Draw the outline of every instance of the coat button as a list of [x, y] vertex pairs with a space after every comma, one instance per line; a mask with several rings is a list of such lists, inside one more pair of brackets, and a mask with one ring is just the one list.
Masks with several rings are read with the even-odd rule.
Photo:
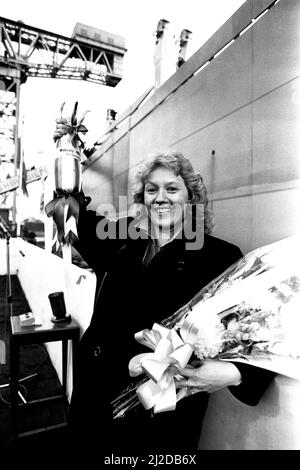
[[100, 346], [97, 346], [94, 351], [94, 357], [98, 357], [100, 355], [101, 351], [101, 350]]
[[180, 272], [184, 270], [185, 266], [185, 262], [183, 261], [178, 261], [177, 266], [178, 271]]

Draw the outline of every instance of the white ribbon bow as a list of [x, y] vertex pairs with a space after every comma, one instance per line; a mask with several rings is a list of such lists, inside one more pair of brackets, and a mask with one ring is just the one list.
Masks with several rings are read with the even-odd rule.
[[135, 339], [140, 343], [152, 349], [154, 353], [148, 353], [140, 354], [132, 358], [129, 364], [129, 370], [130, 376], [134, 377], [144, 372], [147, 374], [150, 380], [140, 386], [137, 390], [137, 395], [143, 406], [147, 409], [153, 408], [154, 413], [173, 410], [176, 408], [176, 402], [186, 394], [186, 390], [182, 389], [176, 395], [175, 377], [187, 364], [193, 352], [193, 348], [189, 343], [184, 343], [178, 334], [175, 330], [166, 328], [154, 322], [152, 330], [143, 330], [135, 334]]

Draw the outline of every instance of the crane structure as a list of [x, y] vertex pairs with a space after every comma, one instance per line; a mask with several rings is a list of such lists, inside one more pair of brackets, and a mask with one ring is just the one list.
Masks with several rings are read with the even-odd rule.
[[[30, 77], [82, 80], [113, 87], [117, 85], [122, 78], [122, 72], [123, 58], [126, 51], [124, 38], [120, 36], [79, 23], [77, 23], [70, 38], [25, 24], [21, 21], [14, 21], [0, 16], [0, 162], [14, 163], [14, 177], [19, 176], [18, 188], [21, 184], [22, 167], [20, 161], [19, 117], [20, 87]], [[16, 205], [14, 201], [13, 208], [13, 220], [15, 223], [16, 213]], [[6, 150], [8, 143], [13, 150], [10, 155]]]
[[[122, 37], [79, 23], [76, 24], [71, 38], [60, 35], [15, 21], [0, 17], [0, 65], [3, 69], [1, 75], [8, 78], [16, 78], [16, 75], [20, 75], [21, 80], [25, 81], [27, 77], [64, 78], [64, 79], [85, 80], [110, 86], [114, 86], [122, 79], [122, 61], [126, 50], [124, 41]], [[8, 69], [14, 69], [20, 72], [19, 74]]]

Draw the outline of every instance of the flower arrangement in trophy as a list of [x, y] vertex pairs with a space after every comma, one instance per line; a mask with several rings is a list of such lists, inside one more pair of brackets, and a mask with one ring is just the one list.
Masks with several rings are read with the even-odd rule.
[[63, 118], [63, 110], [66, 103], [61, 104], [59, 123], [65, 127], [66, 134], [59, 138], [54, 138], [56, 145], [56, 154], [54, 167], [55, 181], [55, 191], [53, 200], [46, 205], [45, 210], [48, 217], [52, 216], [57, 228], [53, 242], [57, 249], [61, 246], [71, 246], [77, 238], [77, 223], [79, 212], [79, 202], [72, 196], [81, 190], [81, 151], [84, 145], [80, 137], [79, 133], [86, 134], [87, 128], [82, 124], [87, 111], [83, 114], [81, 118], [77, 120], [76, 113], [77, 115], [78, 102], [76, 102], [70, 118]]

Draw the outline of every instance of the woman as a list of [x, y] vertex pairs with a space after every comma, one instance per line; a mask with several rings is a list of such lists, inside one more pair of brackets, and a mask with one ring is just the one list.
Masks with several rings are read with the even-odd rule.
[[[89, 327], [83, 336], [80, 345], [71, 403], [70, 424], [73, 438], [86, 441], [91, 450], [100, 446], [104, 449], [196, 449], [199, 440], [202, 422], [210, 393], [228, 387], [249, 404], [256, 404], [273, 375], [253, 368], [215, 360], [205, 361], [196, 367], [189, 366], [181, 372], [187, 378], [179, 382], [178, 386], [192, 385], [192, 395], [179, 402], [175, 411], [154, 414], [138, 406], [122, 419], [113, 420], [111, 402], [129, 384], [128, 363], [133, 356], [142, 352], [141, 346], [134, 341], [134, 333], [166, 318], [192, 298], [199, 290], [242, 256], [240, 249], [227, 242], [211, 236], [212, 216], [208, 208], [206, 189], [200, 175], [195, 173], [190, 162], [176, 151], [157, 155], [138, 173], [135, 186], [134, 201], [143, 207], [146, 218], [141, 215], [134, 226], [135, 236], [131, 237], [133, 220], [128, 217], [126, 224], [128, 231], [128, 238], [104, 237], [104, 233], [118, 234], [121, 221], [109, 222], [94, 212], [86, 209], [90, 199], [81, 194], [77, 196], [81, 206], [78, 225], [79, 242], [75, 246], [97, 275], [97, 290], [93, 316]], [[199, 223], [195, 209], [198, 205], [204, 209], [204, 233], [199, 246]], [[65, 131], [58, 124], [55, 136], [60, 137]], [[193, 224], [193, 231], [187, 230]], [[186, 233], [195, 235], [187, 237]]]

